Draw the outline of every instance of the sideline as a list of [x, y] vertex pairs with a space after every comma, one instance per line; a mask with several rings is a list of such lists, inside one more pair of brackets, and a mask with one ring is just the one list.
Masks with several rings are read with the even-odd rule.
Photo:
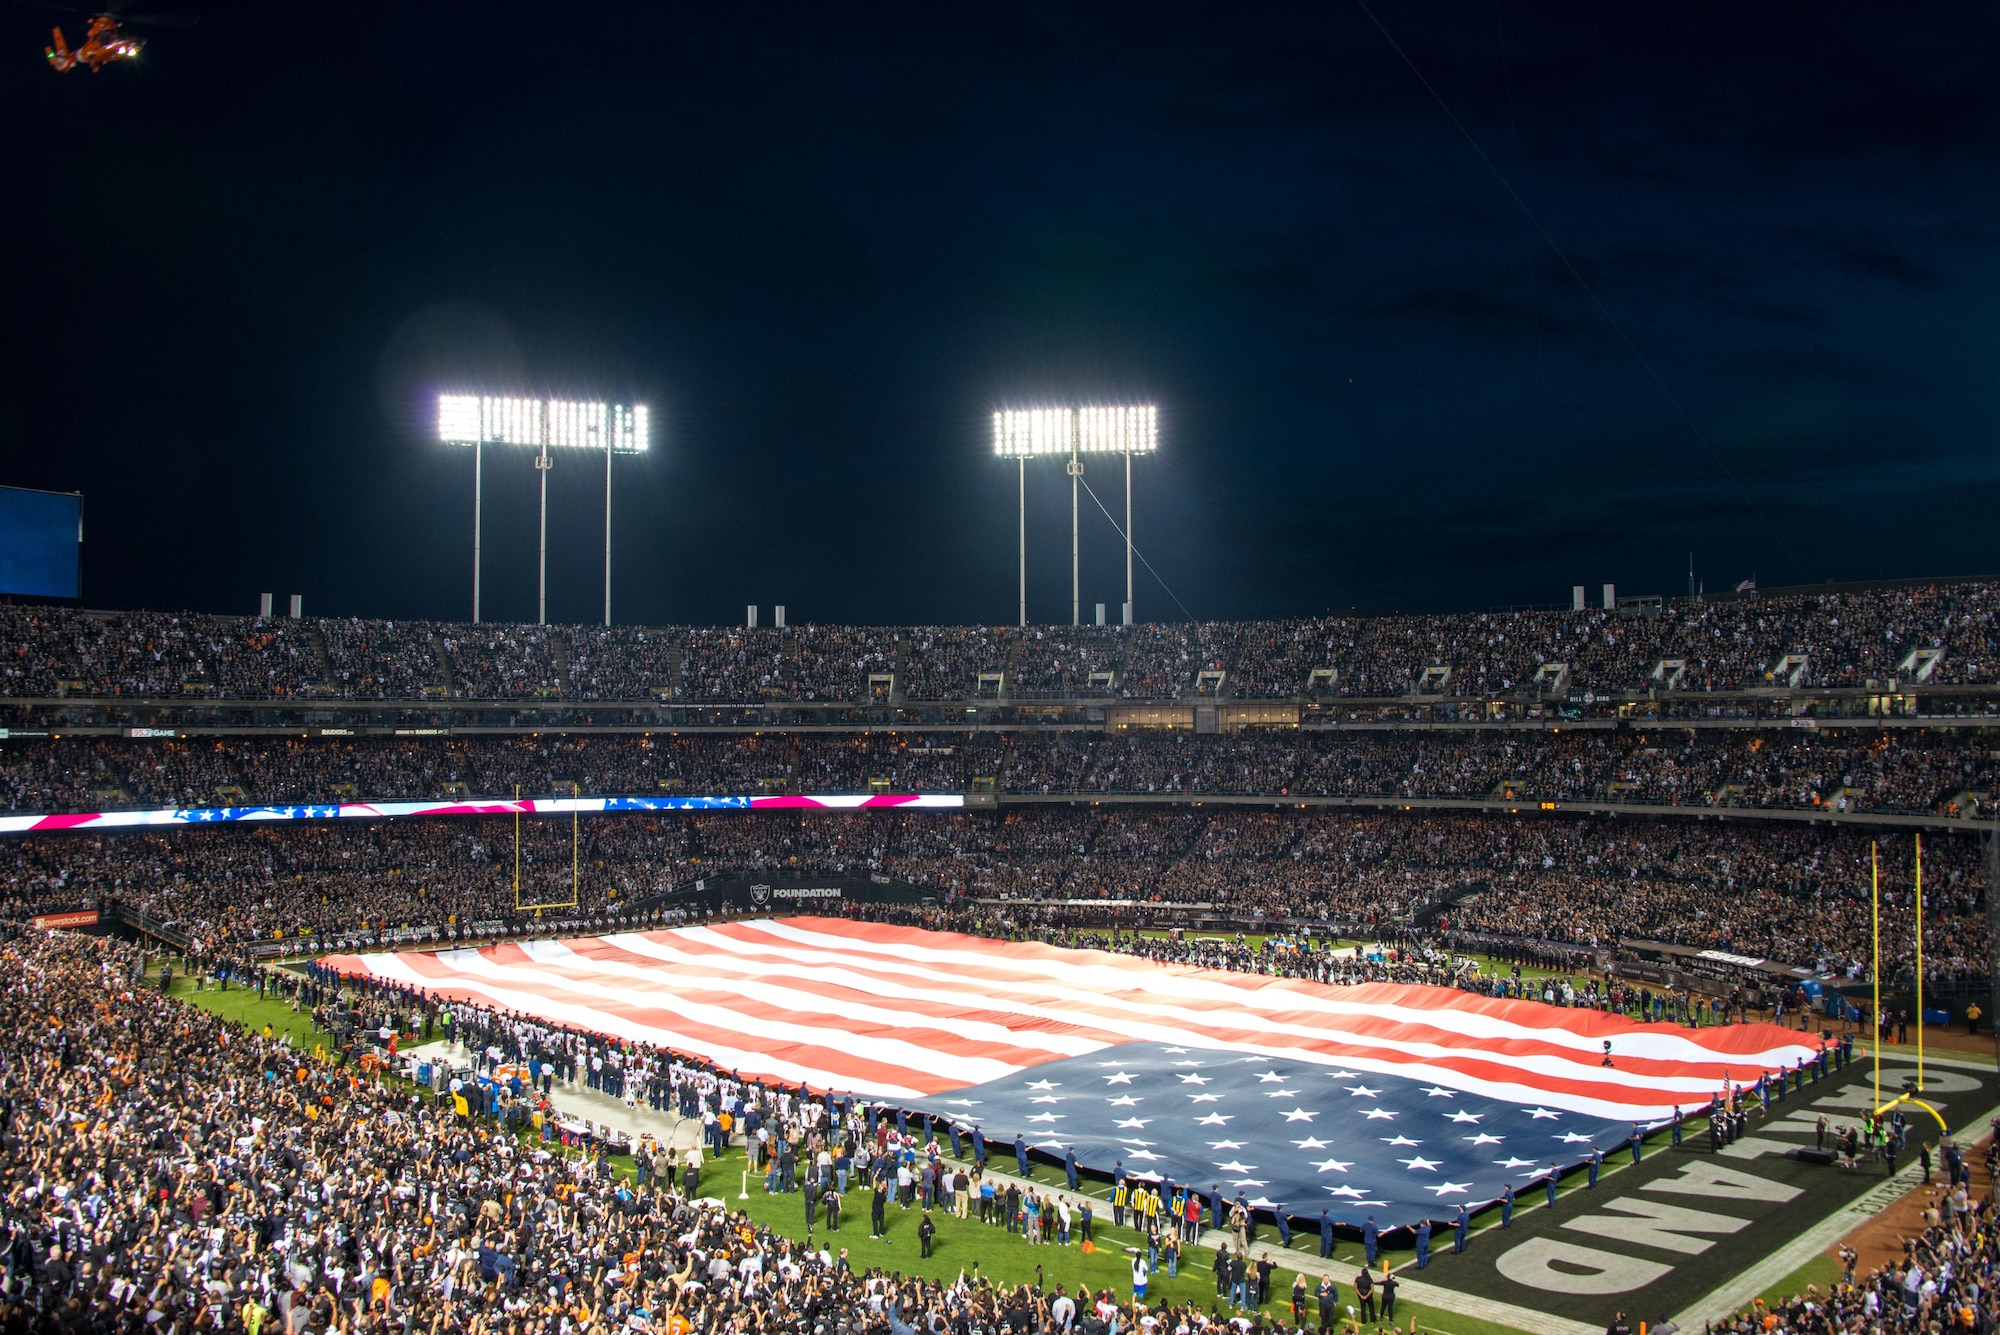
[[[681, 1118], [671, 1112], [657, 1112], [643, 1102], [629, 1109], [623, 1101], [589, 1089], [581, 1083], [574, 1087], [560, 1079], [553, 1082], [549, 1101], [559, 1114], [578, 1117], [622, 1131], [635, 1142], [644, 1134], [662, 1145], [682, 1152], [699, 1142], [701, 1124], [697, 1120]], [[475, 1057], [463, 1044], [440, 1039], [403, 1050], [402, 1055], [423, 1059], [446, 1058], [463, 1065], [476, 1065]]]
[[[1692, 1330], [1733, 1314], [1785, 1278], [1919, 1184], [1923, 1175], [1920, 1162], [1914, 1159], [1893, 1176], [1815, 1223], [1760, 1261], [1738, 1273], [1673, 1318], [1683, 1330]], [[2000, 1106], [1964, 1123], [1964, 1128], [1985, 1127], [2000, 1116]]]
[[[1398, 1298], [1404, 1301], [1419, 1303], [1436, 1310], [1477, 1319], [1536, 1335], [1603, 1335], [1598, 1326], [1405, 1277], [1408, 1266], [1397, 1268]], [[1251, 1242], [1251, 1257], [1269, 1256], [1278, 1265], [1312, 1275], [1329, 1275], [1351, 1291], [1359, 1266], [1261, 1242]], [[1225, 1230], [1205, 1230], [1200, 1244], [1210, 1247], [1231, 1242], [1231, 1235]]]

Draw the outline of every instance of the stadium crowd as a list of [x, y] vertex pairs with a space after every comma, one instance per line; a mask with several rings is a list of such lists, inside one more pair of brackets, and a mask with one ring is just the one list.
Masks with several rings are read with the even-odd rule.
[[[1804, 826], [1300, 811], [1047, 806], [988, 813], [742, 813], [602, 816], [577, 823], [558, 817], [522, 821], [517, 863], [514, 821], [487, 818], [245, 825], [23, 836], [0, 843], [6, 914], [49, 912], [115, 899], [213, 941], [311, 937], [317, 945], [456, 938], [525, 921], [524, 905], [572, 905], [551, 915], [590, 921], [649, 922], [687, 903], [697, 881], [727, 877], [881, 877], [969, 911], [996, 904], [1027, 921], [1063, 921], [1063, 915], [1139, 923], [1191, 912], [1265, 921], [1386, 927], [1419, 919], [1512, 940], [1607, 948], [1624, 938], [1660, 939], [1858, 976], [1870, 951], [1870, 835]], [[1985, 974], [1983, 871], [1975, 839], [1939, 837], [1925, 842], [1926, 974], [1938, 980]], [[1913, 848], [1907, 835], [1879, 837], [1888, 959], [1906, 959]]]
[[876, 675], [892, 676], [901, 699], [945, 701], [971, 698], [991, 673], [1017, 698], [1068, 696], [1154, 699], [1209, 694], [1254, 699], [1295, 699], [1312, 692], [1351, 697], [1405, 696], [1422, 687], [1471, 696], [1547, 688], [1724, 690], [1752, 686], [1853, 687], [1894, 678], [1940, 685], [2000, 682], [2000, 610], [1993, 585], [1969, 582], [1682, 600], [1642, 609], [1323, 617], [1298, 621], [1023, 628], [791, 626], [786, 628], [542, 627], [328, 619], [280, 619], [155, 612], [100, 613], [27, 606], [0, 608], [0, 694], [18, 696], [527, 700], [868, 701]]
[[141, 740], [83, 737], [0, 740], [0, 809], [69, 812], [139, 807], [319, 803], [342, 800], [416, 800], [479, 796], [813, 793], [968, 791], [989, 778], [1003, 794], [1231, 795], [1551, 800], [1844, 811], [1973, 814], [1991, 809], [1996, 782], [1995, 739], [1983, 730], [1921, 729], [1646, 730], [1246, 730], [1235, 734], [1035, 732], [541, 734], [476, 738], [203, 737]]
[[[854, 1268], [840, 1239], [842, 1200], [868, 1201], [870, 1236], [881, 1233], [891, 1203], [924, 1210], [914, 1230], [919, 1257], [930, 1256], [931, 1208], [1063, 1245], [1092, 1236], [1090, 1214], [1073, 1221], [1067, 1198], [950, 1167], [852, 1102], [754, 1086], [691, 1059], [414, 994], [393, 985], [355, 988], [323, 975], [261, 975], [217, 955], [193, 961], [202, 974], [285, 997], [314, 1016], [314, 1051], [151, 992], [136, 948], [110, 939], [13, 932], [0, 941], [0, 1230], [5, 1229], [0, 1330], [325, 1335], [587, 1335], [615, 1331], [697, 1335], [1118, 1335], [1288, 1335], [1381, 1323], [1343, 1318], [1339, 1285], [1321, 1285], [1317, 1313], [1301, 1273], [1287, 1309], [1268, 1263], [1241, 1270], [1219, 1249], [1215, 1304], [1146, 1300], [1149, 1253], [1172, 1274], [1187, 1228], [1150, 1228], [1131, 1264], [1132, 1288], [1072, 1292], [1059, 1267], [1053, 1284], [994, 1285], [973, 1264], [951, 1280]], [[1991, 1329], [2000, 1267], [1990, 1187], [1975, 1194], [1964, 1152], [1947, 1143], [1944, 1182], [1901, 1258], [1860, 1279], [1851, 1260], [1839, 1285], [1753, 1306], [1718, 1328], [1736, 1335]], [[786, 1236], [702, 1189], [706, 1155], [637, 1144], [628, 1178], [600, 1140], [570, 1141], [545, 1096], [556, 1077], [699, 1119], [711, 1153], [739, 1136], [770, 1191], [804, 1186], [805, 1237]], [[1556, 981], [1468, 980], [1434, 952], [1394, 952], [1384, 960], [1319, 959], [1315, 967], [1335, 981], [1398, 977], [1624, 1009], [1639, 999], [1620, 985], [1558, 993]], [[387, 1075], [376, 1041], [439, 1030], [481, 1056], [495, 1082], [415, 1087]], [[1239, 969], [1273, 954], [1223, 942], [1084, 938], [1074, 942]]]
[[1711, 1335], [1835, 1335], [1879, 1331], [1982, 1331], [2000, 1324], [2000, 1219], [1991, 1187], [1995, 1164], [1990, 1142], [1987, 1157], [1987, 1188], [1970, 1191], [1971, 1167], [1954, 1149], [1951, 1157], [1959, 1160], [1927, 1195], [1936, 1203], [1923, 1210], [1924, 1227], [1903, 1241], [1903, 1255], [1862, 1276], [1856, 1274], [1857, 1253], [1843, 1246], [1844, 1276], [1823, 1293], [1817, 1285], [1768, 1303], [1762, 1300], [1711, 1327]]
[[[1105, 1335], [1142, 1312], [1113, 1294], [994, 1285], [972, 1274], [950, 1282], [853, 1269], [835, 1231], [819, 1246], [786, 1238], [701, 1191], [700, 1160], [642, 1148], [636, 1180], [615, 1173], [601, 1146], [580, 1153], [559, 1142], [552, 1119], [523, 1099], [480, 1110], [383, 1077], [381, 1067], [233, 1026], [194, 1006], [151, 996], [132, 946], [37, 934], [0, 943], [0, 1098], [9, 1153], [0, 1174], [0, 1221], [6, 1232], [0, 1328], [9, 1331], [357, 1335], [588, 1335], [609, 1332], [901, 1335], [1066, 1329]], [[863, 1184], [889, 1156], [789, 1094], [763, 1091], [757, 1104], [796, 1124], [809, 1165], [831, 1146], [852, 1155]], [[439, 1007], [348, 995], [306, 980], [282, 985], [321, 1016], [338, 1009], [393, 1030], [436, 1020]], [[714, 1074], [677, 1065], [659, 1072], [688, 1110], [712, 1122], [724, 1104], [744, 1113], [739, 1088]], [[549, 1056], [544, 1040], [490, 1016], [464, 1015], [465, 1037]], [[1207, 1313], [1158, 1304], [1142, 1318], [1154, 1329], [1210, 1330]]]

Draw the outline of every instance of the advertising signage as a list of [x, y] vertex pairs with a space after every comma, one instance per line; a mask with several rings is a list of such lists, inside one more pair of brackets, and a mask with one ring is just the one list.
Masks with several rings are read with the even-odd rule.
[[753, 877], [731, 876], [699, 879], [693, 883], [693, 898], [711, 910], [752, 911], [776, 916], [838, 912], [844, 903], [895, 903], [918, 904], [935, 901], [934, 892], [904, 882], [868, 877]]

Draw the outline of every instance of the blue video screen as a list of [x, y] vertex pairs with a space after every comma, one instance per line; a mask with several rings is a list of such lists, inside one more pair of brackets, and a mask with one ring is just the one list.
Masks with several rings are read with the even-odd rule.
[[0, 594], [64, 598], [79, 598], [80, 578], [81, 495], [0, 486]]

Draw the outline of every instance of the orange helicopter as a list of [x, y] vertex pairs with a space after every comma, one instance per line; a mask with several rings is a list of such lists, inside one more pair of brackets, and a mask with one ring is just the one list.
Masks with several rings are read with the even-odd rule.
[[[96, 13], [89, 21], [82, 42], [74, 47], [70, 46], [61, 27], [52, 29], [53, 45], [45, 49], [45, 55], [51, 67], [60, 73], [83, 67], [96, 73], [109, 64], [135, 59], [146, 44], [143, 39], [125, 31], [123, 25], [128, 22], [186, 28], [198, 21], [198, 15], [136, 15], [122, 16], [115, 11]], [[51, 4], [50, 8], [67, 9], [71, 7]], [[80, 14], [88, 11], [71, 10]]]

